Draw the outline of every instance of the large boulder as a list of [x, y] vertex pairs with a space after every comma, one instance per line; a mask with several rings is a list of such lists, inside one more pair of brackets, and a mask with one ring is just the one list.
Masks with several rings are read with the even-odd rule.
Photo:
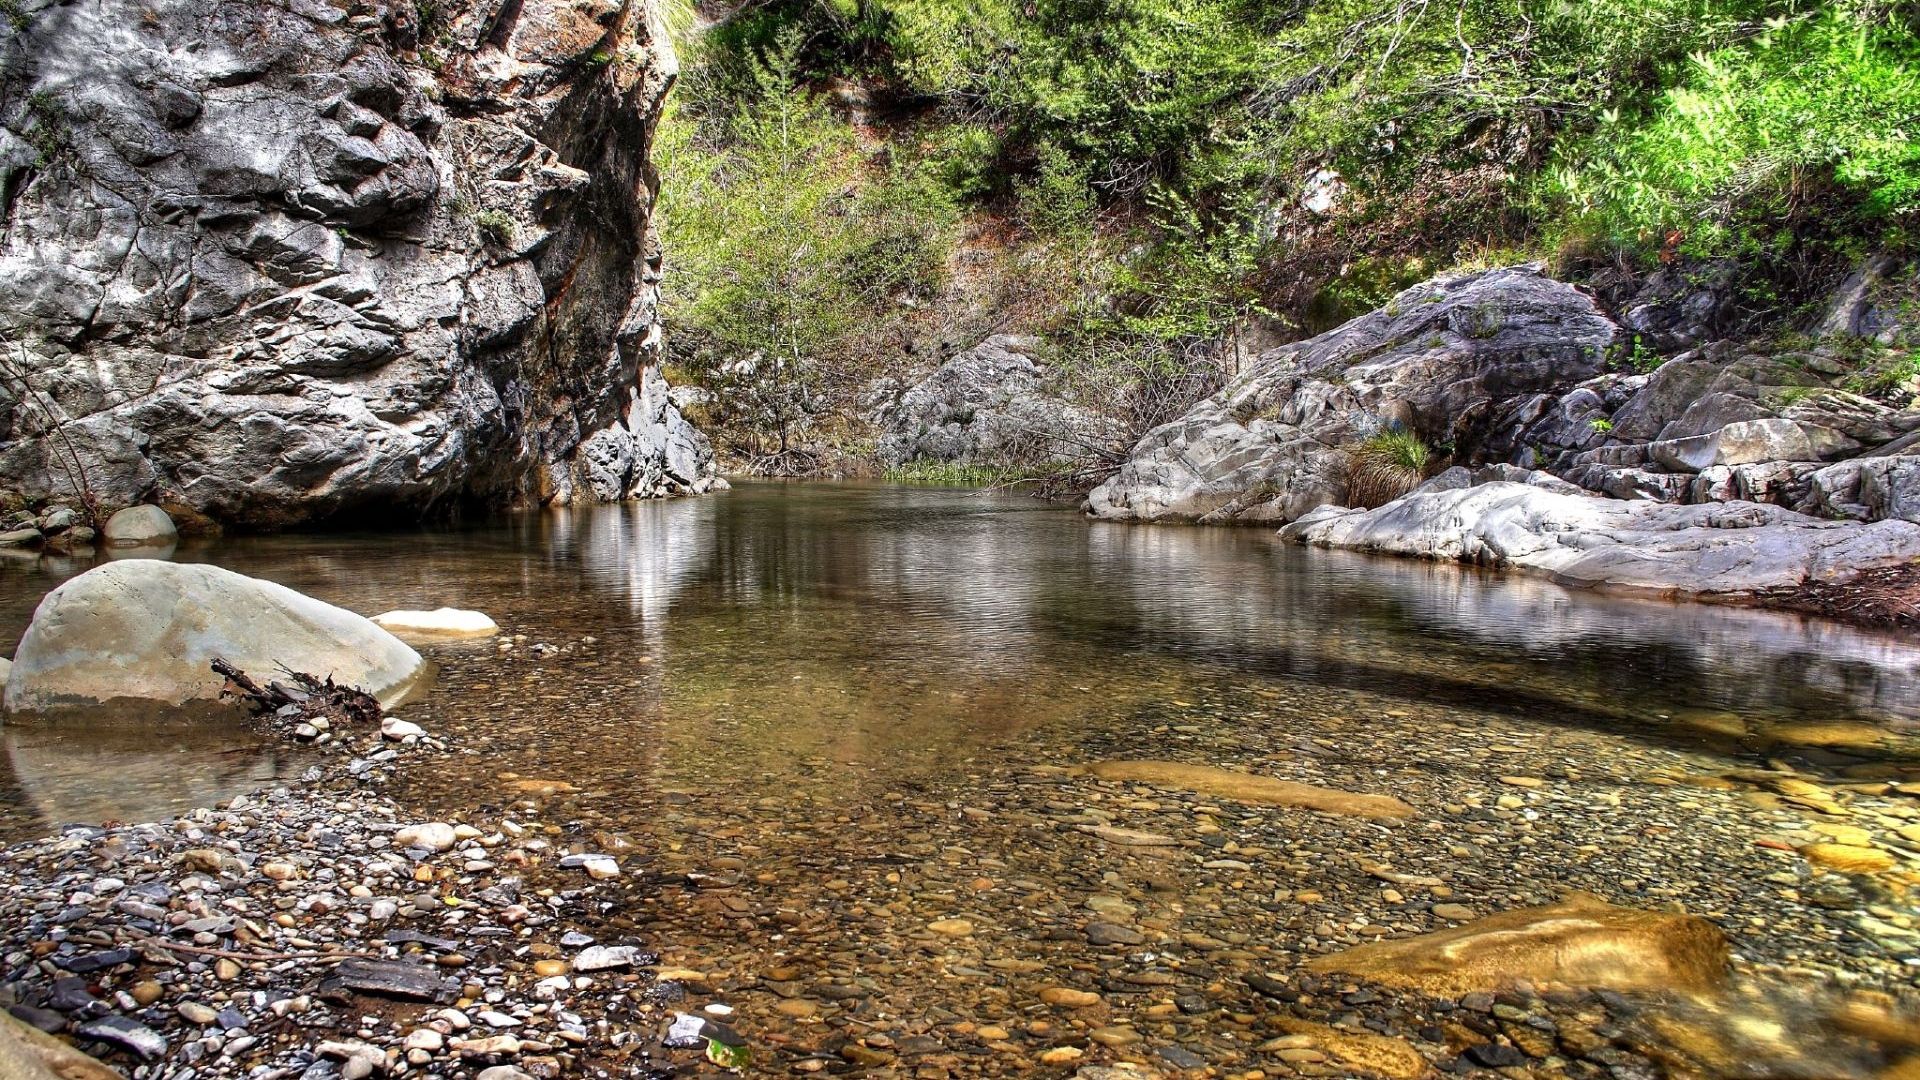
[[1031, 356], [1037, 340], [1013, 335], [996, 335], [950, 358], [927, 377], [903, 388], [880, 386], [870, 392], [869, 418], [882, 430], [875, 452], [882, 465], [897, 467], [917, 461], [949, 462], [1001, 466], [1080, 460], [1114, 448], [1123, 436], [1121, 426], [1113, 419], [1063, 400], [1047, 386], [1047, 371]]
[[1728, 423], [1706, 434], [1656, 441], [1647, 447], [1653, 461], [1675, 472], [1697, 473], [1714, 466], [1732, 466], [1774, 461], [1811, 462], [1836, 460], [1860, 449], [1860, 445], [1832, 427], [1777, 417], [1761, 419], [1747, 419]]
[[1497, 482], [1466, 488], [1429, 486], [1372, 511], [1326, 508], [1286, 526], [1281, 536], [1305, 544], [1536, 571], [1570, 587], [1601, 587], [1665, 594], [1738, 594], [1848, 578], [1864, 570], [1920, 560], [1920, 525], [1894, 520], [1867, 523], [1824, 521], [1776, 506], [1742, 502], [1682, 506], [1574, 495], [1522, 483]]
[[[16, 350], [0, 400], [0, 476], [29, 495], [97, 496], [108, 505], [167, 500], [228, 523], [270, 528], [377, 507], [384, 513], [417, 511], [463, 499], [531, 503], [697, 491], [713, 474], [703, 442], [635, 437], [627, 405], [658, 381], [660, 253], [650, 223], [657, 178], [646, 155], [675, 63], [656, 1], [549, 0], [350, 4], [229, 1], [75, 4], [22, 0], [0, 45], [0, 188], [8, 193], [0, 253], [0, 329]], [[583, 446], [604, 431], [631, 451], [619, 483], [594, 483]]]
[[43, 599], [16, 651], [3, 698], [8, 712], [44, 713], [130, 702], [174, 707], [216, 699], [223, 681], [209, 667], [217, 657], [265, 679], [286, 667], [358, 687], [390, 704], [404, 696], [423, 676], [426, 664], [414, 650], [365, 618], [276, 584], [207, 565], [131, 559], [106, 564], [66, 581]]
[[1408, 430], [1432, 446], [1448, 446], [1461, 460], [1471, 460], [1514, 404], [1597, 377], [1619, 331], [1588, 296], [1529, 265], [1440, 277], [1403, 292], [1382, 308], [1311, 340], [1266, 352], [1228, 386], [1180, 419], [1147, 433], [1119, 472], [1089, 495], [1090, 512], [1107, 518], [1287, 521], [1320, 506], [1347, 501], [1348, 446], [1389, 425]]

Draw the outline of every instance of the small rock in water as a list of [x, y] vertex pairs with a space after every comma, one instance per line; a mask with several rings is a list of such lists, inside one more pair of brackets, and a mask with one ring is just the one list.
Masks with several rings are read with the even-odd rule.
[[1142, 944], [1146, 940], [1143, 934], [1130, 928], [1107, 922], [1092, 922], [1085, 927], [1085, 934], [1089, 943], [1098, 946], [1121, 945], [1129, 946]]
[[685, 1013], [676, 1013], [668, 1031], [662, 1039], [662, 1044], [669, 1048], [683, 1048], [699, 1046], [704, 1040], [702, 1032], [707, 1022], [701, 1016]]
[[454, 827], [447, 823], [435, 822], [403, 827], [393, 834], [393, 841], [402, 847], [423, 849], [435, 852], [445, 851], [452, 847], [456, 841]]
[[402, 741], [409, 738], [424, 735], [424, 729], [414, 723], [392, 716], [383, 717], [381, 725], [381, 733], [384, 738], [393, 741]]
[[632, 967], [636, 964], [639, 950], [633, 946], [592, 946], [582, 951], [574, 957], [573, 966], [576, 971], [583, 972]]
[[928, 929], [933, 932], [944, 936], [957, 937], [970, 936], [974, 931], [974, 926], [970, 921], [963, 919], [943, 919], [928, 924]]
[[405, 640], [412, 639], [428, 641], [445, 638], [485, 637], [498, 633], [499, 627], [489, 616], [477, 611], [443, 607], [432, 610], [395, 610], [372, 616], [373, 623]]

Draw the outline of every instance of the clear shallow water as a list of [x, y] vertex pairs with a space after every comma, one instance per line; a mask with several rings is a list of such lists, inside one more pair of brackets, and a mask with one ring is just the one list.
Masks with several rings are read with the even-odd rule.
[[[1605, 1031], [1597, 1057], [1527, 1075], [1599, 1077], [1677, 1055], [1702, 1076], [1877, 1078], [1894, 1051], [1831, 1021], [1856, 992], [1909, 996], [1920, 964], [1920, 802], [1920, 650], [1902, 640], [1792, 616], [1569, 593], [1539, 580], [1283, 547], [1267, 531], [1114, 525], [1014, 495], [882, 486], [753, 484], [713, 498], [535, 514], [459, 528], [235, 539], [174, 554], [222, 563], [362, 612], [448, 605], [488, 611], [509, 637], [426, 648], [440, 681], [400, 713], [451, 743], [451, 753], [417, 751], [387, 790], [405, 815], [521, 835], [498, 868], [439, 883], [459, 895], [508, 874], [543, 894], [572, 895], [585, 879], [556, 865], [559, 852], [613, 853], [624, 871], [566, 914], [567, 926], [658, 952], [685, 994], [638, 1006], [643, 1029], [681, 1004], [720, 1003], [774, 1067], [913, 1066], [920, 1075], [1026, 1073], [1065, 1047], [1090, 1062], [1184, 1060], [1291, 1076], [1277, 1039], [1297, 1021], [1382, 1033], [1431, 1062], [1457, 1061], [1465, 1046], [1424, 1003], [1390, 995], [1362, 1004], [1306, 972], [1312, 959], [1367, 941], [1440, 929], [1468, 916], [1551, 902], [1572, 888], [1638, 909], [1686, 909], [1724, 930], [1735, 954], [1730, 989], [1703, 1000], [1525, 1002], [1573, 1037], [1531, 1055], [1584, 1054], [1581, 1032]], [[0, 727], [0, 835], [42, 834], [61, 821], [158, 818], [303, 771], [313, 758], [227, 722], [161, 732], [23, 724]], [[1086, 775], [1090, 761], [1143, 758], [1209, 765], [1405, 800], [1415, 816], [1391, 823], [1309, 813]], [[17, 634], [43, 591], [84, 566], [43, 561], [0, 562], [0, 633]], [[1835, 836], [1878, 846], [1893, 866], [1869, 873], [1827, 873], [1801, 850]], [[1098, 996], [1065, 1016], [1038, 997], [1051, 983]], [[1126, 921], [1138, 947], [1093, 941], [1095, 918]], [[1106, 824], [1168, 841], [1138, 848], [1097, 835]]]
[[[1084, 726], [1226, 683], [1345, 688], [1412, 704], [1755, 755], [1797, 742], [1796, 725], [1871, 725], [1885, 735], [1875, 746], [1849, 732], [1845, 754], [1813, 750], [1816, 762], [1911, 757], [1920, 709], [1920, 648], [1896, 638], [1788, 615], [1572, 593], [1540, 580], [1284, 547], [1268, 531], [1109, 524], [1018, 495], [877, 485], [751, 484], [712, 498], [546, 512], [454, 528], [231, 539], [179, 549], [174, 558], [220, 563], [368, 614], [391, 607], [477, 607], [534, 642], [596, 641], [521, 673], [451, 680], [428, 708], [453, 722], [510, 709], [523, 730], [565, 725], [572, 704], [583, 722], [649, 760], [653, 782], [708, 783], [718, 776], [782, 778], [822, 755], [912, 777], [1042, 725]], [[302, 757], [227, 723], [157, 740], [139, 732], [61, 730], [17, 723], [0, 729], [0, 801], [11, 836], [70, 820], [143, 819], [233, 794], [305, 767]], [[44, 559], [0, 561], [0, 637], [10, 649], [44, 592], [88, 563]], [[443, 659], [494, 662], [491, 644], [431, 649]]]

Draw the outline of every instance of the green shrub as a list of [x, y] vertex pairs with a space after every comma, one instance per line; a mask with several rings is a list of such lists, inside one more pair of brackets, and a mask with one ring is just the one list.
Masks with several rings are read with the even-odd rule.
[[1611, 110], [1592, 139], [1566, 144], [1546, 186], [1571, 217], [1590, 219], [1625, 244], [1646, 248], [1681, 246], [1699, 255], [1738, 254], [1770, 243], [1773, 228], [1793, 218], [1803, 202], [1825, 196], [1819, 180], [1835, 181], [1865, 218], [1886, 220], [1920, 207], [1920, 140], [1911, 120], [1920, 114], [1920, 44], [1905, 25], [1868, 23], [1831, 9], [1813, 14], [1770, 20], [1762, 33], [1737, 44], [1691, 55], [1677, 84], [1664, 91], [1645, 117]]
[[812, 95], [794, 87], [806, 40], [788, 31], [730, 78], [745, 89], [723, 93], [711, 78], [693, 80], [696, 93], [672, 106], [661, 127], [655, 153], [664, 181], [656, 214], [669, 260], [662, 300], [675, 362], [716, 395], [715, 418], [759, 454], [759, 436], [770, 433], [782, 453], [797, 445], [820, 414], [851, 411], [858, 388], [873, 377], [905, 310], [940, 287], [959, 221], [955, 197], [934, 169], [912, 160], [877, 160], [861, 150], [851, 128]]
[[517, 235], [517, 226], [513, 218], [504, 211], [497, 209], [482, 209], [472, 214], [472, 221], [484, 241], [498, 246], [505, 247], [512, 245]]
[[1433, 461], [1433, 450], [1416, 434], [1400, 427], [1387, 427], [1347, 449], [1347, 505], [1365, 508], [1377, 507], [1409, 493], [1426, 478]]

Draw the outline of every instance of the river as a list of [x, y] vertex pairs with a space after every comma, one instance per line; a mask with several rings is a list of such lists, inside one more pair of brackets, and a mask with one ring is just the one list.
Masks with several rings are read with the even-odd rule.
[[[1634, 907], [1685, 907], [1728, 929], [1748, 975], [1793, 969], [1864, 985], [1900, 986], [1920, 964], [1911, 900], [1868, 879], [1810, 873], [1789, 848], [1756, 838], [1818, 839], [1823, 817], [1748, 781], [1771, 760], [1835, 789], [1920, 778], [1920, 649], [1901, 639], [1783, 614], [1572, 593], [1540, 580], [1286, 547], [1267, 530], [1115, 525], [1015, 494], [882, 485], [750, 483], [708, 498], [542, 512], [459, 526], [224, 539], [174, 553], [273, 580], [360, 612], [447, 605], [489, 612], [509, 638], [425, 649], [442, 670], [433, 692], [400, 713], [455, 742], [458, 752], [400, 778], [395, 795], [427, 816], [517, 815], [594, 846], [630, 852], [654, 900], [605, 918], [712, 983], [763, 987], [742, 1016], [804, 1032], [847, 986], [885, 985], [892, 1013], [1014, 1027], [1025, 1019], [984, 966], [1016, 944], [1085, 948], [1072, 915], [1091, 897], [1118, 897], [1147, 924], [1187, 936], [1196, 986], [1236, 966], [1274, 970], [1380, 927], [1421, 929], [1440, 897], [1482, 912], [1551, 900], [1573, 887]], [[49, 831], [61, 822], [154, 819], [296, 775], [312, 756], [227, 723], [169, 735], [14, 724], [1, 729], [0, 798], [10, 839]], [[1176, 759], [1404, 798], [1428, 823], [1416, 829], [1243, 808], [1076, 777], [1075, 765], [1110, 758]], [[1198, 843], [1218, 860], [1143, 869], [1136, 856], [1091, 858], [1059, 833], [1091, 806], [1101, 819]], [[42, 593], [83, 565], [44, 559], [0, 563], [0, 632], [16, 638]], [[1212, 1054], [1250, 1052], [1235, 1022], [1186, 1016], [1171, 1005], [1133, 1028]], [[926, 921], [965, 921], [971, 957], [928, 964]], [[1920, 802], [1864, 801], [1857, 817], [1885, 837]], [[1445, 880], [1438, 896], [1381, 887], [1380, 864]]]

